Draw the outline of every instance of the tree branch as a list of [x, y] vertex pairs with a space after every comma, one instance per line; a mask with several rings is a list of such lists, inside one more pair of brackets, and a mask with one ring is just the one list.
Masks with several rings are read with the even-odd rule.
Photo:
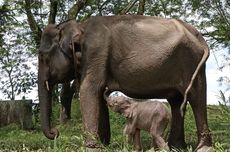
[[126, 14], [135, 4], [138, 0], [132, 0], [134, 1], [130, 1], [128, 4], [119, 14], [122, 15]]
[[56, 0], [50, 0], [50, 12], [48, 20], [49, 25], [50, 24], [54, 24], [55, 22], [55, 20], [57, 12], [58, 1]]
[[160, 0], [162, 9], [164, 10], [162, 10], [163, 12], [165, 18], [167, 14], [167, 3], [164, 2], [166, 1]]
[[97, 8], [100, 16], [102, 16], [102, 11], [104, 6], [110, 2], [112, 0], [106, 0], [106, 1], [101, 4], [103, 5], [100, 5], [100, 1], [97, 1]]
[[106, 0], [100, 7], [99, 1], [98, 3], [98, 7], [99, 15], [102, 16], [102, 11], [104, 6], [110, 2], [112, 0]]
[[36, 44], [37, 49], [40, 43], [41, 34], [42, 32], [35, 19], [31, 11], [31, 1], [29, 0], [25, 0], [25, 11], [26, 9], [27, 20], [29, 24], [30, 28], [33, 33], [33, 36], [36, 43]]
[[216, 0], [215, 1], [217, 8], [217, 12], [218, 10], [219, 14], [223, 19], [226, 23], [228, 25], [230, 25], [229, 20], [228, 22], [228, 18], [227, 18], [225, 13], [220, 2]]
[[77, 0], [77, 1], [68, 12], [68, 19], [76, 19], [77, 16], [80, 10], [84, 7], [87, 2], [87, 0]]
[[137, 14], [139, 15], [143, 15], [145, 10], [145, 0], [139, 0], [139, 5]]

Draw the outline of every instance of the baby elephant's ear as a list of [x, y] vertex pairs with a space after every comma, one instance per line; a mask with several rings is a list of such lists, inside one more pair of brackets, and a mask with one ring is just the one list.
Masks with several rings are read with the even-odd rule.
[[126, 99], [127, 104], [130, 105], [132, 102], [130, 99]]
[[133, 113], [132, 115], [132, 110], [128, 108], [129, 109], [125, 109], [123, 115], [127, 118], [132, 118]]

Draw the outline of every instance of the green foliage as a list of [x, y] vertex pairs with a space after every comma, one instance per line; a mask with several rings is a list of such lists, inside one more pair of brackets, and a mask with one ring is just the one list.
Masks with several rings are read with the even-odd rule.
[[[223, 44], [225, 47], [229, 47], [230, 45], [230, 34], [228, 29], [230, 28], [230, 5], [228, 1], [216, 0], [212, 0], [210, 1], [201, 1], [198, 7], [193, 8], [195, 9], [200, 16], [201, 17], [205, 19], [201, 21], [200, 27], [205, 31], [208, 36], [212, 38], [215, 42]], [[212, 27], [212, 30], [208, 31], [207, 29], [209, 28]]]
[[190, 142], [190, 146], [191, 144], [193, 149], [194, 149], [197, 141], [196, 130], [197, 132], [196, 127], [195, 120], [192, 110], [191, 106], [188, 104], [186, 108], [187, 110], [185, 114], [185, 129], [186, 133], [185, 140], [186, 142]]
[[30, 61], [31, 53], [27, 52], [25, 48], [26, 42], [28, 42], [28, 38], [25, 34], [26, 32], [24, 28], [25, 23], [19, 22], [15, 18], [19, 15], [17, 11], [19, 6], [17, 5], [12, 6], [12, 1], [5, 1], [3, 6], [1, 6], [0, 11], [3, 12], [2, 17], [3, 22], [1, 22], [1, 34], [0, 32], [1, 37], [0, 58], [0, 72], [1, 78], [0, 85], [0, 89], [6, 96], [12, 100], [14, 100], [16, 95], [18, 95], [22, 93], [25, 94], [29, 92], [35, 84], [36, 75], [31, 69]]
[[[36, 74], [30, 70], [31, 66], [25, 66], [25, 59], [32, 59], [29, 62], [35, 65], [37, 64], [37, 59], [33, 56], [37, 54], [39, 45], [35, 45], [40, 43], [41, 30], [48, 24], [48, 20], [50, 13], [50, 1], [32, 1], [28, 0], [31, 4], [29, 10], [26, 10], [25, 1], [20, 1], [4, 0], [2, 6], [0, 6], [0, 32], [0, 43], [1, 49], [0, 58], [8, 58], [12, 60], [2, 63], [0, 63], [1, 69], [4, 73], [3, 77], [6, 77], [7, 73], [5, 73], [7, 69], [6, 67], [19, 67], [16, 71], [21, 73], [15, 81], [15, 87], [10, 89], [12, 93], [12, 89], [18, 94], [22, 92], [27, 93], [34, 84]], [[229, 55], [230, 37], [230, 3], [226, 0], [211, 0], [207, 1], [203, 0], [192, 0], [188, 1], [176, 0], [146, 0], [145, 3], [144, 15], [150, 15], [168, 17], [179, 18], [195, 25], [207, 39], [213, 50], [217, 50], [220, 48], [226, 48], [226, 54], [223, 59], [226, 61], [222, 67], [229, 65]], [[124, 13], [129, 14], [136, 14], [138, 11], [139, 0], [129, 0], [131, 1], [123, 0], [86, 0], [85, 6], [79, 12], [76, 19], [79, 21], [83, 21], [91, 15], [115, 15]], [[60, 0], [58, 2], [55, 19], [57, 24], [68, 19], [68, 11], [79, 1], [69, 0]], [[5, 94], [9, 94], [9, 83], [4, 80], [1, 90], [5, 90]], [[30, 11], [35, 20], [34, 22], [29, 22], [27, 11]], [[222, 79], [219, 80], [225, 82], [226, 78]], [[15, 53], [15, 59], [11, 58]], [[33, 29], [32, 27], [37, 27], [37, 29]]]
[[[216, 113], [213, 113], [212, 117], [209, 119], [214, 122], [212, 123], [213, 127], [218, 128], [218, 130], [213, 131], [213, 134], [222, 134], [223, 138], [227, 137], [227, 140], [222, 142], [220, 142], [217, 140], [221, 138], [219, 137], [215, 140], [220, 143], [214, 146], [216, 146], [220, 148], [223, 148], [230, 147], [230, 113], [230, 96], [227, 98], [225, 94], [221, 91], [219, 93], [219, 99], [220, 99], [218, 108], [214, 111], [216, 111]], [[215, 122], [215, 119], [219, 119], [219, 122]]]
[[[220, 100], [219, 102], [219, 106], [209, 106], [209, 112], [210, 116], [209, 117], [209, 122], [213, 137], [216, 144], [214, 145], [219, 149], [223, 148], [226, 149], [230, 149], [230, 137], [230, 109], [229, 105], [230, 101], [229, 98], [227, 99], [222, 91], [220, 91], [220, 95], [219, 96]], [[222, 138], [227, 139], [225, 140], [221, 140]]]

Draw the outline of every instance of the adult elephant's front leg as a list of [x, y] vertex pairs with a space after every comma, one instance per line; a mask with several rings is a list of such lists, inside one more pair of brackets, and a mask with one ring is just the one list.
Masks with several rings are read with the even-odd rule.
[[[105, 102], [102, 97], [103, 97], [104, 86], [100, 83], [97, 85], [95, 85], [96, 82], [89, 79], [90, 78], [85, 78], [82, 83], [80, 89], [80, 103], [81, 107], [82, 119], [87, 136], [87, 138], [86, 143], [87, 147], [94, 148], [97, 146], [97, 141], [94, 139], [100, 137], [101, 142], [106, 145], [109, 144], [110, 138], [110, 131], [109, 116], [108, 109]], [[92, 82], [94, 83], [89, 83]]]

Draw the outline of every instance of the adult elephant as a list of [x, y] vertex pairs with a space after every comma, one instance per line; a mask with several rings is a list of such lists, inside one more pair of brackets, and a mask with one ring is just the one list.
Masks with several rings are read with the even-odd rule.
[[[41, 118], [41, 126], [44, 133], [47, 138], [52, 139], [56, 136], [58, 136], [58, 130], [55, 128], [51, 128], [50, 121], [51, 112], [52, 108], [51, 106], [52, 92], [54, 85], [58, 83], [63, 83], [63, 89], [61, 93], [61, 103], [62, 105], [60, 115], [60, 119], [61, 123], [63, 123], [70, 118], [70, 114], [71, 102], [73, 94], [76, 89], [77, 85], [79, 85], [80, 75], [79, 70], [75, 71], [76, 68], [80, 69], [80, 62], [81, 56], [78, 52], [74, 52], [68, 48], [72, 37], [71, 33], [65, 33], [65, 38], [61, 39], [63, 33], [64, 32], [60, 33], [60, 29], [64, 29], [62, 25], [57, 26], [50, 23], [44, 30], [42, 34], [41, 40], [41, 44], [39, 50], [39, 57], [38, 80], [38, 89], [39, 99]], [[72, 88], [70, 87], [69, 82], [75, 78]], [[77, 30], [74, 31], [72, 27], [70, 30], [75, 33]]]
[[[129, 97], [138, 98], [164, 98], [168, 100], [172, 110], [172, 124], [168, 143], [172, 147], [182, 148], [186, 147], [184, 136], [184, 119], [185, 103], [188, 100], [192, 107], [196, 122], [198, 139], [198, 145], [196, 150], [201, 151], [211, 148], [212, 144], [207, 122], [205, 61], [207, 60], [209, 54], [209, 50], [207, 45], [201, 34], [192, 26], [179, 20], [173, 19], [166, 19], [155, 17], [133, 16], [109, 16], [107, 17], [92, 17], [83, 23], [79, 24], [73, 21], [64, 23], [62, 28], [53, 26], [52, 30], [56, 31], [50, 43], [46, 48], [51, 51], [53, 47], [59, 52], [64, 50], [78, 50], [82, 53], [81, 70], [80, 102], [81, 106], [82, 118], [85, 130], [89, 133], [87, 140], [88, 147], [93, 147], [97, 144], [92, 139], [91, 135], [99, 136], [103, 143], [109, 144], [110, 132], [108, 111], [105, 100], [103, 98], [103, 92], [107, 86], [111, 92], [115, 90], [121, 91]], [[45, 121], [47, 133], [53, 136], [57, 134], [56, 129], [50, 129], [50, 123], [47, 117], [43, 117]], [[49, 71], [40, 71], [40, 78], [39, 83], [43, 84], [43, 88], [39, 88], [44, 90], [47, 79], [41, 76], [48, 75]], [[45, 112], [50, 110], [47, 106], [47, 102], [49, 98], [47, 94], [40, 102], [44, 103], [43, 108]], [[68, 44], [65, 49], [60, 45], [64, 39], [68, 40]], [[64, 33], [71, 33], [72, 37], [61, 34]], [[40, 96], [45, 92], [39, 91]], [[73, 42], [71, 46], [69, 46], [69, 42]]]

